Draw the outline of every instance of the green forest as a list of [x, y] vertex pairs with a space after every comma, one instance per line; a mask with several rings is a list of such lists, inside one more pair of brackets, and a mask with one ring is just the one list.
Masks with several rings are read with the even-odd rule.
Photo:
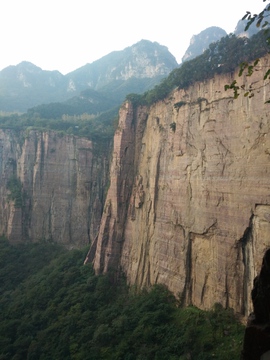
[[125, 278], [120, 275], [116, 284], [109, 275], [96, 276], [90, 264], [82, 265], [88, 249], [74, 250], [67, 250], [56, 244], [43, 243], [11, 245], [2, 237], [0, 241], [0, 360], [67, 360], [72, 359], [77, 360], [124, 359], [129, 360], [142, 359], [186, 359], [207, 360], [211, 359], [230, 360], [239, 359], [243, 340], [244, 328], [237, 320], [230, 309], [225, 310], [218, 303], [208, 312], [192, 307], [183, 308], [172, 294], [163, 286], [157, 285], [149, 289], [138, 289], [127, 286]]

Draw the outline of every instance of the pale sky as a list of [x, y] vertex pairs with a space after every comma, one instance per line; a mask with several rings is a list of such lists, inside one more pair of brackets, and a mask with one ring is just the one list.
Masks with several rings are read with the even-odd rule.
[[1, 49], [0, 62], [0, 70], [10, 65], [15, 65], [23, 61], [29, 61], [45, 70], [57, 70], [65, 74], [94, 61], [115, 50], [121, 50], [143, 39], [154, 41], [166, 46], [180, 64], [192, 36], [211, 26], [219, 26], [229, 33], [233, 32], [239, 19], [244, 15], [247, 10], [256, 13], [260, 12], [267, 3], [260, 0], [227, 0], [223, 1], [209, 0], [187, 0], [183, 1], [169, 0], [164, 1], [152, 0], [43, 0], [1, 0], [0, 9], [0, 45]]

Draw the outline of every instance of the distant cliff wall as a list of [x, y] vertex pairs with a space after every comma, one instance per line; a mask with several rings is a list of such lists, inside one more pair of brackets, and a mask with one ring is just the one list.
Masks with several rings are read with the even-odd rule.
[[[251, 78], [241, 78], [248, 86], [252, 81], [258, 88], [253, 98], [243, 97], [234, 100], [230, 91], [224, 92], [224, 86], [237, 77], [237, 73], [219, 76], [201, 83], [197, 83], [186, 90], [175, 90], [169, 98], [152, 105], [150, 109], [143, 107], [134, 108], [128, 101], [120, 110], [119, 126], [115, 136], [109, 188], [97, 241], [92, 246], [86, 261], [93, 261], [97, 273], [105, 272], [110, 268], [124, 271], [129, 282], [140, 287], [156, 283], [163, 283], [187, 304], [193, 304], [202, 308], [210, 308], [216, 301], [243, 314], [249, 312], [252, 281], [259, 268], [264, 251], [270, 244], [270, 133], [269, 104], [264, 104], [270, 95], [269, 86], [262, 86], [262, 69]], [[269, 67], [269, 57], [261, 61], [262, 68]]]
[[94, 239], [97, 233], [103, 208], [108, 168], [108, 161], [104, 155], [93, 155], [95, 150], [91, 141], [73, 136], [65, 136], [53, 131], [45, 132], [32, 130], [28, 131], [16, 132], [12, 130], [0, 130], [0, 234], [4, 234], [11, 242], [30, 241], [52, 241], [62, 243], [69, 247], [79, 247], [87, 244]]

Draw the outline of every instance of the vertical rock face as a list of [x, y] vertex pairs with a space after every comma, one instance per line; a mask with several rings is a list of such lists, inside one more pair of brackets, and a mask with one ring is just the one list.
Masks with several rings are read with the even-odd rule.
[[[269, 105], [264, 104], [269, 95], [269, 86], [261, 86], [262, 72], [258, 72], [251, 78], [243, 79], [248, 86], [250, 81], [257, 82], [259, 89], [252, 98], [241, 97], [235, 101], [230, 93], [224, 91], [224, 85], [230, 83], [237, 75], [219, 76], [207, 81], [193, 85], [187, 90], [175, 90], [168, 99], [155, 104], [149, 109], [143, 107], [135, 109], [127, 102], [121, 110], [119, 128], [115, 135], [110, 184], [98, 238], [89, 253], [88, 261], [93, 261], [96, 272], [103, 272], [111, 268], [123, 269], [130, 283], [140, 287], [156, 283], [163, 283], [186, 303], [209, 309], [216, 301], [243, 314], [250, 311], [250, 292], [254, 276], [258, 272], [262, 256], [266, 248], [270, 246], [270, 134]], [[269, 58], [261, 60], [261, 66], [269, 67]]]
[[96, 236], [102, 211], [104, 192], [106, 185], [106, 171], [107, 167], [105, 158], [93, 156], [93, 146], [90, 140], [68, 136], [62, 136], [54, 132], [45, 132], [33, 131], [17, 133], [11, 130], [0, 130], [0, 233], [6, 235], [11, 242], [28, 241], [53, 241], [62, 243], [69, 247], [77, 247], [87, 244]]

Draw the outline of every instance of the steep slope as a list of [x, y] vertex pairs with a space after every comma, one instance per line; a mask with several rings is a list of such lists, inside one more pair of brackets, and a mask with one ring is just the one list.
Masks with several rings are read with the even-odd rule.
[[190, 41], [190, 44], [182, 58], [182, 62], [193, 59], [197, 56], [201, 55], [209, 46], [210, 44], [219, 40], [223, 37], [227, 35], [227, 33], [222, 28], [213, 26], [202, 31], [198, 34], [193, 36]]
[[[257, 72], [252, 79], [247, 77], [243, 80], [248, 87], [252, 81], [257, 84], [256, 96], [252, 98], [244, 97], [234, 100], [231, 93], [224, 91], [224, 85], [230, 83], [237, 76], [237, 72], [227, 75], [217, 75], [211, 79], [192, 85], [186, 90], [177, 89], [167, 98], [154, 104], [150, 107], [134, 107], [131, 102], [124, 103], [120, 111], [119, 127], [115, 135], [109, 188], [97, 241], [92, 245], [86, 261], [93, 261], [97, 274], [109, 270], [124, 271], [129, 282], [139, 287], [163, 282], [185, 303], [208, 309], [217, 302], [230, 307], [243, 314], [249, 312], [252, 281], [259, 268], [264, 251], [270, 244], [270, 164], [269, 160], [270, 144], [269, 105], [264, 104], [269, 94], [269, 85], [262, 86], [262, 70]], [[265, 57], [260, 64], [262, 69], [269, 67], [270, 57]]]
[[86, 88], [90, 87], [96, 90], [101, 90], [102, 88], [110, 83], [126, 80], [133, 78], [140, 79], [147, 78], [151, 79], [157, 76], [164, 76], [168, 75], [170, 71], [177, 67], [177, 62], [173, 55], [168, 51], [167, 47], [161, 45], [156, 42], [152, 42], [147, 40], [142, 40], [137, 43], [120, 51], [113, 52], [90, 64], [88, 64], [66, 75], [73, 83], [75, 88]]
[[89, 140], [72, 136], [65, 136], [52, 131], [44, 132], [31, 130], [23, 132], [18, 132], [10, 130], [0, 130], [0, 233], [6, 236], [11, 242], [32, 241], [45, 241], [62, 243], [69, 247], [79, 247], [89, 243], [95, 238], [101, 217], [104, 200], [108, 167], [107, 156], [107, 144], [103, 144], [103, 152], [96, 153], [94, 145]]

